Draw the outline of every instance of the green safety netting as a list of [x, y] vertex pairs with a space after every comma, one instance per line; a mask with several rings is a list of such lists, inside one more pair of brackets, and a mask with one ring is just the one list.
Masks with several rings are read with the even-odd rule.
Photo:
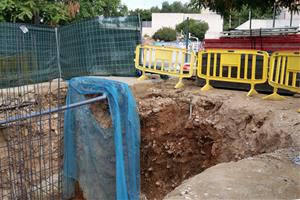
[[63, 77], [67, 79], [78, 75], [111, 75], [132, 76], [135, 74], [134, 61], [134, 51], [136, 46], [140, 40], [139, 22], [137, 17], [130, 17], [108, 18], [98, 17], [93, 19], [72, 24], [63, 27], [59, 29], [60, 53], [61, 57], [60, 58]]
[[128, 16], [126, 17], [110, 17], [112, 18], [97, 17], [87, 20], [76, 22], [56, 29], [48, 26], [37, 26], [25, 24], [13, 23], [0, 23], [0, 88], [31, 84], [50, 80], [61, 77], [67, 79], [74, 77], [86, 75], [100, 75], [135, 76], [134, 59], [134, 53], [136, 45], [140, 42], [140, 31], [139, 20], [137, 16]]
[[38, 26], [8, 23], [0, 23], [0, 87], [3, 88], [21, 85], [25, 85], [34, 83], [47, 81], [55, 78], [58, 76], [57, 57], [56, 47], [55, 30], [52, 28], [44, 26]]

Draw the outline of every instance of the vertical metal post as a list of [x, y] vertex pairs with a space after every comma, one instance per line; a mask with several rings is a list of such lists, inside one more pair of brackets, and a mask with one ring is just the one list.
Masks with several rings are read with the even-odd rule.
[[62, 76], [61, 68], [60, 59], [60, 51], [59, 42], [58, 33], [58, 29], [56, 26], [55, 31], [56, 43], [57, 59], [57, 64], [59, 72], [59, 77], [61, 80]]
[[249, 13], [249, 24], [250, 34], [251, 36], [252, 24], [252, 9], [250, 6]]
[[[188, 16], [187, 19], [186, 32], [185, 30], [186, 34], [186, 38], [185, 36], [186, 42], [185, 40], [186, 44], [186, 52], [188, 52], [189, 48], [188, 50], [189, 42], [189, 23], [190, 19]], [[186, 55], [185, 58], [185, 62], [188, 62], [188, 55]]]
[[291, 14], [290, 21], [290, 27], [294, 26], [293, 25], [293, 10], [290, 10]]
[[140, 15], [140, 13], [138, 13], [138, 18], [140, 30], [140, 44], [142, 44], [143, 36], [143, 32], [142, 29], [143, 31], [142, 23]]
[[273, 10], [274, 8], [273, 13], [273, 26], [271, 27], [275, 28], [275, 24], [276, 14], [276, 1], [274, 4]]

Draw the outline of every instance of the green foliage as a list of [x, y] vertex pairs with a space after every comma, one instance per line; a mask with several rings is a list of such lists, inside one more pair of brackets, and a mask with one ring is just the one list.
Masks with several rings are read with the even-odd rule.
[[70, 22], [74, 20], [79, 20], [85, 18], [89, 18], [100, 15], [109, 16], [123, 16], [128, 14], [128, 9], [126, 5], [121, 4], [121, 0], [0, 0], [0, 21], [15, 22], [38, 23], [41, 21], [45, 24], [55, 25], [64, 24]]
[[100, 15], [109, 16], [123, 16], [128, 14], [128, 9], [126, 5], [121, 4], [121, 0], [78, 0], [74, 1], [77, 2], [80, 6], [79, 11], [76, 15], [76, 19], [90, 18], [93, 17]]
[[184, 31], [182, 32], [186, 33], [188, 27], [189, 32], [194, 36], [200, 39], [201, 40], [203, 40], [206, 33], [209, 28], [209, 26], [206, 22], [202, 21], [192, 20], [194, 19], [188, 19], [190, 20], [186, 20], [176, 26], [176, 31], [179, 32]]
[[38, 22], [41, 17], [46, 23], [54, 25], [68, 21], [69, 19], [66, 6], [62, 1], [37, 0], [36, 0], [1, 0], [0, 7], [0, 20], [4, 21], [13, 22], [24, 22], [29, 23]]
[[166, 1], [162, 3], [162, 7], [160, 11], [162, 13], [193, 13], [200, 12], [196, 10], [198, 9], [191, 8], [188, 3], [183, 4], [179, 1], [176, 1], [171, 4], [170, 5], [168, 1]]
[[187, 3], [184, 4], [179, 1], [176, 1], [171, 4], [168, 4], [170, 3], [166, 1], [162, 3], [162, 8], [160, 8], [156, 6], [149, 9], [136, 9], [130, 12], [131, 15], [135, 15], [140, 14], [141, 20], [142, 21], [151, 21], [152, 19], [152, 13], [195, 13], [199, 12], [198, 10], [192, 7]]
[[278, 6], [279, 7], [285, 7], [289, 8], [293, 10], [299, 10], [299, 7], [296, 6], [299, 5], [298, 0], [191, 0], [190, 5], [192, 7], [196, 9], [201, 9], [202, 7], [206, 8], [210, 8], [211, 10], [215, 11], [225, 17], [229, 16], [233, 10], [238, 10], [242, 9], [243, 6], [247, 6], [252, 8], [253, 9], [259, 9], [263, 11], [270, 10], [268, 9], [272, 8], [275, 2]]
[[150, 10], [146, 9], [136, 9], [134, 10], [129, 12], [130, 15], [136, 15], [140, 14], [140, 17], [141, 21], [151, 21], [152, 19], [152, 12]]
[[157, 40], [157, 39], [165, 41], [172, 41], [176, 40], [176, 31], [173, 29], [168, 27], [164, 27], [160, 29], [153, 35], [153, 39]]
[[[224, 20], [224, 30], [228, 30], [234, 28], [235, 28], [245, 22], [248, 21], [249, 17], [249, 7], [245, 5], [239, 10], [234, 9], [231, 13], [231, 26], [230, 28], [229, 21], [229, 16], [225, 17]], [[252, 18], [255, 19], [268, 19], [272, 18], [273, 14], [273, 12], [272, 8], [269, 8], [265, 10], [263, 10], [259, 8], [254, 8], [256, 9], [252, 9]]]
[[43, 21], [44, 23], [52, 25], [63, 24], [67, 23], [70, 19], [69, 13], [68, 12], [63, 2], [55, 2], [53, 3], [45, 4], [45, 6], [40, 9], [40, 11], [42, 14]]

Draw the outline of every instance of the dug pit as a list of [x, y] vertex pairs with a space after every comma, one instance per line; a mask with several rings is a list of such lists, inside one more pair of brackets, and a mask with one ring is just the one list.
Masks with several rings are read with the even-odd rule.
[[[136, 98], [141, 126], [140, 164], [141, 170], [141, 199], [156, 200], [162, 199], [185, 180], [198, 174], [204, 170], [220, 163], [239, 160], [252, 156], [272, 152], [278, 149], [299, 146], [300, 142], [300, 121], [297, 113], [298, 99], [291, 97], [286, 101], [276, 103], [262, 100], [263, 95], [258, 95], [250, 98], [246, 96], [246, 92], [225, 90], [213, 90], [206, 93], [201, 93], [200, 88], [191, 81], [186, 82], [186, 86], [178, 90], [173, 89], [174, 81], [170, 80], [156, 83], [139, 83], [132, 86], [133, 93]], [[100, 124], [109, 124], [108, 103], [98, 102], [90, 107], [96, 118]]]
[[161, 199], [186, 179], [191, 177], [216, 164], [225, 162], [234, 161], [259, 154], [272, 152], [282, 148], [300, 146], [300, 122], [299, 115], [296, 111], [299, 105], [299, 99], [291, 97], [282, 102], [271, 102], [262, 100], [263, 95], [258, 95], [250, 98], [246, 96], [246, 92], [223, 90], [213, 90], [202, 94], [199, 88], [192, 82], [187, 82], [184, 88], [177, 90], [173, 89], [174, 83], [172, 80], [151, 84], [139, 84], [132, 86], [137, 101], [141, 124], [141, 188], [144, 199]]
[[[250, 98], [246, 96], [247, 92], [224, 90], [214, 90], [204, 93], [200, 92], [200, 88], [192, 81], [186, 81], [184, 88], [175, 90], [173, 79], [168, 81], [132, 84], [132, 90], [136, 99], [141, 126], [140, 164], [141, 174], [141, 199], [155, 200], [162, 199], [184, 181], [219, 163], [234, 161], [260, 154], [273, 152], [278, 149], [300, 147], [300, 122], [299, 115], [296, 111], [299, 106], [299, 99], [289, 96], [286, 101], [278, 102], [265, 101], [260, 98], [265, 95], [259, 95]], [[112, 126], [107, 102], [98, 102], [89, 106], [98, 122], [108, 128]], [[77, 195], [74, 199], [79, 200], [85, 199], [79, 187]], [[67, 93], [65, 88], [62, 94]]]

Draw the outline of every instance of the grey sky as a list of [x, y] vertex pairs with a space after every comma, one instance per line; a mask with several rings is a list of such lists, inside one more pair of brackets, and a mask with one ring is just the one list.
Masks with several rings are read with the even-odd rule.
[[[143, 8], [143, 9], [147, 8], [151, 8], [153, 6], [161, 6], [162, 2], [167, 1], [170, 3], [171, 3], [177, 0], [122, 0], [122, 3], [127, 5], [129, 9]], [[176, 1], [181, 1], [182, 3], [186, 3], [190, 1], [188, 0], [178, 0]]]

